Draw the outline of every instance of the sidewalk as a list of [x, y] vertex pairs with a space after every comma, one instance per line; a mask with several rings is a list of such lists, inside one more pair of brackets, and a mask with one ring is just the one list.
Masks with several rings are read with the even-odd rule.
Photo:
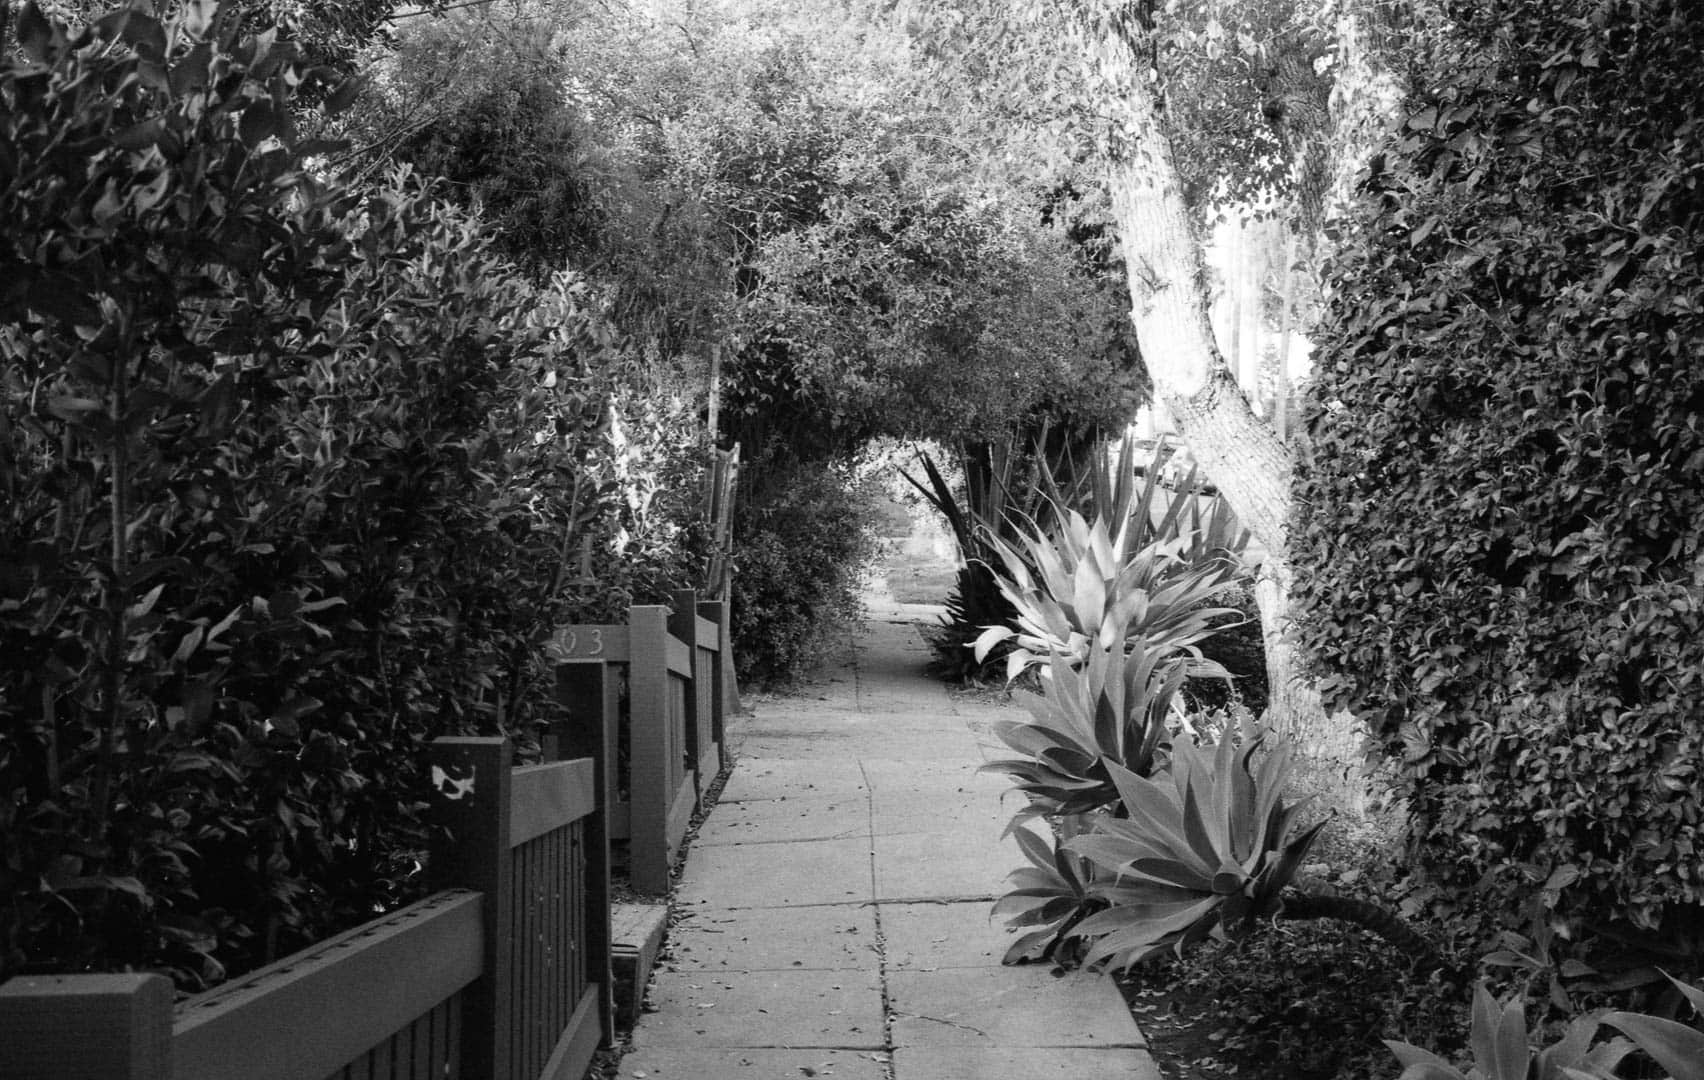
[[975, 772], [996, 707], [954, 702], [942, 685], [921, 674], [929, 653], [912, 621], [928, 610], [891, 605], [873, 609], [863, 632], [841, 649], [842, 662], [804, 697], [767, 704], [729, 733], [739, 764], [690, 851], [675, 900], [679, 917], [648, 997], [656, 1011], [642, 1015], [621, 1065], [621, 1080], [1049, 1080], [1155, 1080], [1159, 1075], [1115, 986], [1102, 976], [1053, 976], [1045, 965], [1002, 967], [998, 961], [1010, 940], [989, 909], [1022, 856], [1000, 833], [1013, 807], [1000, 805], [1005, 779]]

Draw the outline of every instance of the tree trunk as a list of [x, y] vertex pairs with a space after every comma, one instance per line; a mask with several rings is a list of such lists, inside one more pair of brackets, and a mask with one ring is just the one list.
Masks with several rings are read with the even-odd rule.
[[1342, 761], [1343, 742], [1323, 713], [1317, 692], [1301, 674], [1285, 630], [1292, 574], [1285, 539], [1290, 503], [1291, 453], [1272, 428], [1255, 414], [1227, 367], [1210, 326], [1206, 272], [1195, 219], [1185, 203], [1165, 120], [1139, 49], [1142, 35], [1111, 33], [1102, 42], [1099, 59], [1118, 93], [1107, 98], [1117, 114], [1115, 142], [1107, 179], [1126, 261], [1135, 330], [1155, 389], [1205, 474], [1219, 488], [1265, 553], [1264, 568], [1257, 590], [1273, 705], [1268, 714], [1284, 732], [1296, 735], [1302, 752]]

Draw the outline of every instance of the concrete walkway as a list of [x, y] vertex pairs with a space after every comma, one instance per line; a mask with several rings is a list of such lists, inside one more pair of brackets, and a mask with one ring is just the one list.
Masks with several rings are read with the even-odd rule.
[[997, 707], [954, 702], [942, 685], [921, 673], [929, 653], [913, 621], [927, 609], [879, 607], [820, 683], [802, 697], [762, 704], [730, 734], [739, 754], [732, 777], [693, 845], [676, 895], [677, 921], [648, 997], [655, 1010], [641, 1017], [619, 1075], [625, 1080], [798, 1080], [811, 1077], [856, 1080], [1153, 1080], [1159, 1075], [1115, 986], [1102, 976], [1053, 976], [1047, 966], [1001, 967], [999, 959], [1011, 939], [989, 913], [1006, 875], [1023, 860], [1013, 841], [998, 839], [1013, 806], [1001, 807], [1004, 778], [976, 773]]

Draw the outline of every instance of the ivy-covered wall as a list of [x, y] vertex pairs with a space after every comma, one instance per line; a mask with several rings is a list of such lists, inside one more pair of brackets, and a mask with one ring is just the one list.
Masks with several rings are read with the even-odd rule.
[[1304, 637], [1330, 703], [1356, 712], [1412, 811], [1411, 832], [1423, 867], [1458, 897], [1478, 886], [1532, 889], [1556, 913], [1655, 926], [1668, 905], [1704, 903], [1698, 829], [1704, 814], [1704, 506], [1704, 103], [1704, 10], [1690, 0], [1501, 0], [1456, 11], [1462, 41], [1442, 43], [1436, 73], [1376, 159], [1329, 276], [1335, 286], [1319, 337], [1317, 379], [1305, 411], [1312, 456], [1301, 466], [1293, 540]]

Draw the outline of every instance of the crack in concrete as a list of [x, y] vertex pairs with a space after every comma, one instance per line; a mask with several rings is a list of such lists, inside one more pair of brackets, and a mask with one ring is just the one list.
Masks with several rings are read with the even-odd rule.
[[893, 1012], [891, 1016], [903, 1016], [937, 1023], [972, 1032], [980, 1036], [987, 1037], [988, 1032], [970, 1025], [938, 1017], [915, 1013], [903, 1012]]
[[[870, 904], [874, 926], [874, 948], [877, 956], [880, 1003], [883, 1018], [882, 1027], [883, 1053], [882, 1067], [884, 1080], [896, 1080], [893, 1058], [894, 1045], [892, 1035], [893, 1016], [885, 935], [881, 907], [872, 899]], [[870, 844], [871, 896], [876, 895], [875, 812], [872, 786], [864, 763], [861, 759], [858, 764], [866, 786], [867, 825]]]

